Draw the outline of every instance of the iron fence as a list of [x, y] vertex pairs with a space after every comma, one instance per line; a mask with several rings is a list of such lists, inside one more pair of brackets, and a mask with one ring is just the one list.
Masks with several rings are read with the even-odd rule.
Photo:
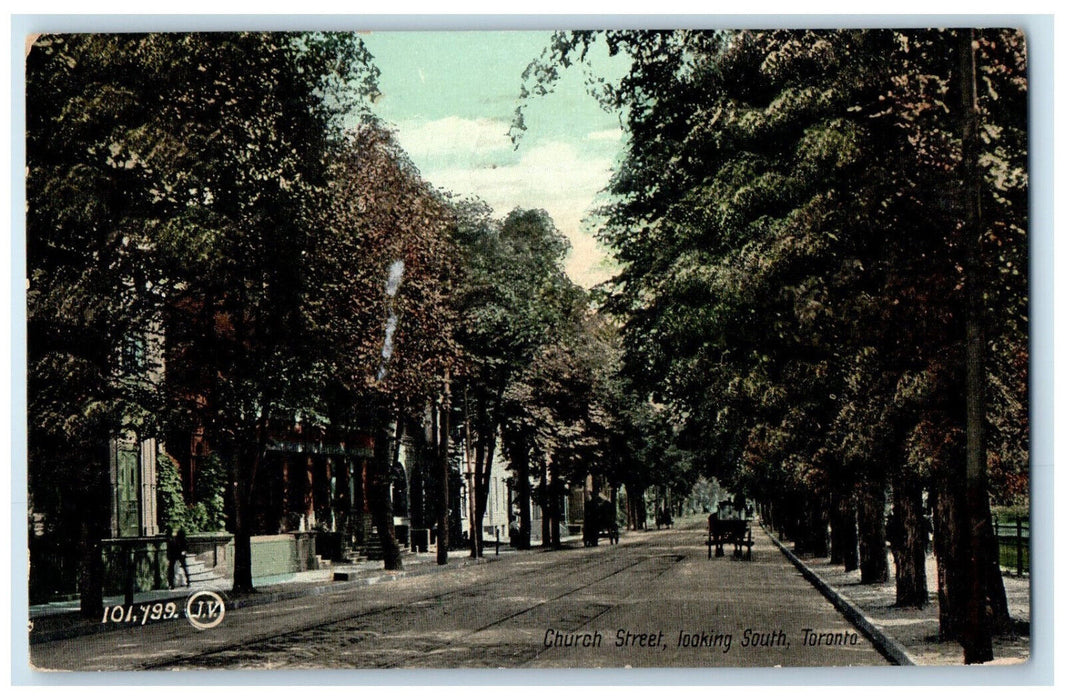
[[1000, 566], [1005, 569], [1016, 572], [1018, 576], [1030, 572], [1030, 518], [1020, 518], [1014, 521], [999, 521], [996, 516], [993, 520], [993, 526], [998, 545]]

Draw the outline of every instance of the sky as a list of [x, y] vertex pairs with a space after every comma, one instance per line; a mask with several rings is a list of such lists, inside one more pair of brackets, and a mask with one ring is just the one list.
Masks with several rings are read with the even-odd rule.
[[[426, 180], [437, 187], [461, 195], [475, 195], [490, 205], [499, 219], [516, 207], [545, 209], [573, 245], [565, 267], [572, 280], [586, 288], [603, 281], [616, 272], [608, 256], [582, 221], [601, 197], [624, 142], [618, 116], [604, 111], [584, 87], [585, 73], [579, 65], [564, 72], [553, 94], [532, 99], [525, 115], [526, 131], [516, 148], [509, 135], [526, 67], [549, 43], [551, 32], [373, 32], [362, 37], [381, 72], [379, 83], [382, 95], [375, 107], [378, 115], [396, 129], [398, 140]], [[594, 54], [596, 70], [617, 73], [620, 59], [610, 59], [602, 49]]]

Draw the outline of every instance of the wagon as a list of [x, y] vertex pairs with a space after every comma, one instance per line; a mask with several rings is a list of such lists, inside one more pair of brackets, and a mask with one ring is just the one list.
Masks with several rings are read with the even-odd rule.
[[720, 519], [715, 512], [708, 517], [708, 559], [715, 555], [719, 557], [724, 556], [724, 547], [730, 543], [733, 547], [733, 557], [751, 560], [752, 554], [753, 539], [751, 529], [751, 521], [746, 519]]

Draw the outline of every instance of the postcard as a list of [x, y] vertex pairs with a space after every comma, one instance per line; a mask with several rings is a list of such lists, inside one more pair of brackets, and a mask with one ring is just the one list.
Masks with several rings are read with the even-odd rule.
[[1032, 522], [1030, 477], [1029, 74], [1027, 36], [1016, 28], [956, 28], [47, 33], [27, 37], [25, 56], [28, 638], [32, 671], [747, 668], [1016, 665], [1030, 660]]

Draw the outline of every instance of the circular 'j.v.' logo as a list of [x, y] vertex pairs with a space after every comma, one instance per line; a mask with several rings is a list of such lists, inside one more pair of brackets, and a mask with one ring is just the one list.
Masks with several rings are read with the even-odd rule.
[[214, 628], [221, 623], [225, 614], [225, 604], [223, 598], [217, 593], [213, 591], [199, 591], [188, 598], [185, 607], [186, 618], [193, 627], [203, 630]]

